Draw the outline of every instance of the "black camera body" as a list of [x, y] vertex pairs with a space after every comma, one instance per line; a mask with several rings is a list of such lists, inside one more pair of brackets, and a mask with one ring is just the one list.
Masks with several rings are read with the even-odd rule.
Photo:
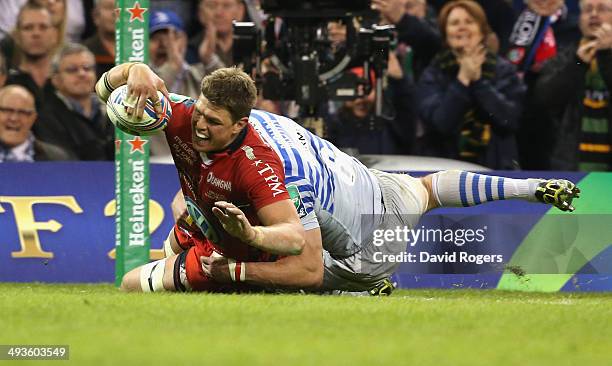
[[[264, 98], [274, 100], [296, 100], [304, 117], [317, 116], [317, 107], [327, 100], [351, 100], [368, 94], [372, 88], [382, 91], [382, 77], [387, 65], [388, 52], [394, 37], [394, 26], [377, 26], [378, 13], [371, 9], [369, 0], [314, 0], [300, 1], [262, 0], [262, 8], [268, 15], [266, 25], [258, 28], [254, 23], [234, 22], [234, 40], [233, 53], [235, 61], [256, 79], [263, 91]], [[328, 36], [328, 23], [338, 21], [346, 26], [346, 41], [339, 47], [334, 47]], [[362, 78], [349, 70], [356, 67], [363, 68]], [[370, 77], [373, 72], [376, 77], [376, 87]], [[377, 95], [377, 104], [381, 96]]]

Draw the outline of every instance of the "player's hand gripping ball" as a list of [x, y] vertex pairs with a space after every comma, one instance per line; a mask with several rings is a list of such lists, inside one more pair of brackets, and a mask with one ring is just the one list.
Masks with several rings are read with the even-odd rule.
[[107, 101], [107, 114], [114, 125], [125, 132], [134, 135], [152, 135], [157, 133], [165, 128], [172, 115], [172, 111], [170, 103], [164, 95], [158, 91], [159, 102], [161, 103], [162, 113], [158, 116], [155, 110], [155, 106], [151, 100], [147, 99], [142, 118], [138, 118], [133, 114], [128, 116], [127, 108], [132, 106], [126, 101], [127, 97], [127, 85], [123, 85], [113, 91]]

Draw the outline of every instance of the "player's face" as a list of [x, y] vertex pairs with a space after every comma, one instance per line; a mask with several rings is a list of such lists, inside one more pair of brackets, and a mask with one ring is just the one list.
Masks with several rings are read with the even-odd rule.
[[0, 100], [0, 143], [9, 147], [14, 147], [19, 145], [26, 141], [30, 134], [31, 129], [37, 117], [35, 110], [33, 98], [25, 92], [17, 90], [7, 92]]
[[195, 106], [192, 118], [192, 139], [194, 149], [199, 152], [206, 153], [220, 151], [226, 148], [236, 137], [246, 125], [245, 119], [237, 121], [233, 121], [230, 113], [226, 109], [214, 106], [201, 94]]
[[446, 24], [447, 43], [452, 50], [458, 50], [475, 47], [477, 44], [481, 43], [484, 37], [482, 32], [475, 18], [470, 15], [463, 7], [455, 7], [448, 16]]

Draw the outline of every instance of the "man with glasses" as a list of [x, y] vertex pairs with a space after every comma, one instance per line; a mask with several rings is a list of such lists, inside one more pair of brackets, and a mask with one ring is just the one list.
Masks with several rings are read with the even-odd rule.
[[551, 167], [556, 170], [612, 171], [612, 106], [610, 96], [612, 88], [612, 0], [581, 0], [580, 5], [580, 16], [579, 23], [583, 38], [577, 45], [570, 47], [545, 65], [536, 84], [535, 101], [541, 108], [550, 112], [555, 123], [550, 133], [555, 135], [555, 144], [551, 156]]
[[0, 89], [0, 163], [7, 162], [27, 162], [51, 160], [71, 160], [71, 156], [59, 147], [41, 141], [35, 138], [31, 130], [36, 121], [37, 115], [34, 103], [34, 99], [30, 92], [22, 86], [14, 85], [10, 85]]
[[58, 145], [75, 155], [80, 160], [112, 160], [114, 156], [114, 132], [112, 126], [108, 121], [102, 105], [95, 95], [94, 90], [96, 79], [96, 65], [94, 55], [85, 46], [78, 44], [68, 44], [61, 49], [55, 57], [52, 64], [52, 74], [51, 79], [56, 91], [53, 95], [45, 100], [45, 105], [41, 112], [41, 123], [37, 124], [35, 131], [36, 135], [41, 139]]

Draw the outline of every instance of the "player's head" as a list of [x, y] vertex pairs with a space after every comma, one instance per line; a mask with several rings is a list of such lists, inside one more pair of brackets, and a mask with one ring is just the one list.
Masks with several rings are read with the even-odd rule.
[[256, 102], [257, 92], [254, 81], [245, 73], [238, 68], [232, 67], [217, 70], [203, 79], [201, 89], [201, 94], [196, 104], [192, 118], [193, 138], [194, 149], [206, 153], [223, 150], [233, 141], [247, 124], [250, 113]]
[[35, 106], [34, 98], [30, 92], [22, 86], [16, 85], [8, 85], [0, 90], [0, 144], [4, 145], [11, 148], [19, 145], [25, 142], [31, 134], [31, 129], [37, 117]]

